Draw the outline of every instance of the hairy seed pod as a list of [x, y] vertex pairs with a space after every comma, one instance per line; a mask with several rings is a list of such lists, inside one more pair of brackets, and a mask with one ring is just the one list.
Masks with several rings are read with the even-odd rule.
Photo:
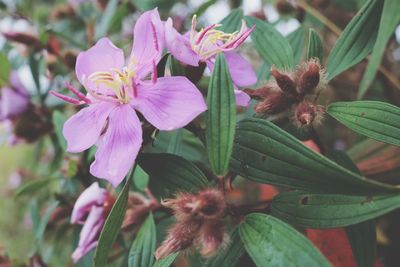
[[282, 92], [278, 91], [279, 92], [274, 92], [270, 94], [262, 101], [258, 103], [255, 107], [255, 109], [256, 113], [264, 115], [274, 115], [279, 113], [282, 112], [290, 107], [293, 103], [293, 99], [289, 98], [284, 94]]
[[243, 90], [246, 94], [247, 94], [253, 99], [258, 100], [262, 100], [266, 97], [272, 92], [274, 91], [273, 87], [267, 85], [257, 89], [253, 89], [247, 88]]
[[321, 106], [315, 105], [311, 103], [304, 101], [297, 105], [294, 109], [294, 121], [295, 123], [298, 127], [309, 126], [312, 124], [317, 124], [322, 120], [324, 112], [324, 108]]
[[318, 85], [320, 81], [320, 70], [321, 70], [320, 66], [316, 61], [312, 60], [308, 62], [304, 72], [302, 73], [298, 79], [297, 90], [299, 94], [303, 97], [307, 94], [313, 93]]
[[226, 232], [224, 223], [220, 220], [213, 220], [203, 224], [200, 229], [198, 237], [195, 242], [199, 248], [200, 254], [205, 257], [211, 257], [216, 254], [221, 247], [228, 243], [229, 237]]
[[296, 86], [295, 83], [292, 78], [288, 75], [279, 71], [274, 67], [271, 67], [271, 74], [275, 79], [277, 83], [277, 84], [282, 91], [284, 93], [288, 96], [294, 98], [298, 97], [297, 96]]

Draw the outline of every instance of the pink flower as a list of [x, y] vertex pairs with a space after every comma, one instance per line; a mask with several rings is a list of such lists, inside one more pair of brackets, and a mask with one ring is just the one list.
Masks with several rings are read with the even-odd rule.
[[16, 72], [11, 72], [10, 77], [10, 81], [9, 86], [6, 86], [0, 89], [0, 121], [14, 118], [25, 111], [28, 107], [30, 98], [28, 93], [25, 88], [22, 84]]
[[[142, 133], [141, 124], [135, 112], [137, 110], [152, 124], [158, 129], [170, 131], [185, 126], [207, 108], [202, 95], [194, 85], [185, 77], [167, 77], [157, 78], [156, 65], [161, 58], [164, 42], [164, 28], [159, 16], [158, 11], [154, 9], [143, 14], [138, 20], [134, 29], [134, 35], [135, 39], [131, 54], [126, 63], [122, 50], [114, 46], [108, 38], [102, 38], [90, 49], [78, 55], [76, 65], [76, 75], [88, 93], [87, 97], [70, 86], [69, 89], [78, 96], [79, 100], [70, 98], [54, 92], [52, 93], [69, 102], [76, 104], [90, 104], [66, 121], [63, 129], [63, 133], [67, 141], [67, 152], [80, 152], [89, 148], [93, 145], [97, 145], [95, 159], [90, 168], [90, 173], [95, 176], [107, 180], [117, 187], [133, 165], [142, 143]], [[151, 73], [151, 81], [146, 79]]]
[[[234, 51], [237, 48], [241, 45], [252, 32], [255, 26], [247, 30], [244, 20], [240, 31], [229, 34], [216, 29], [216, 28], [222, 25], [214, 24], [198, 31], [196, 29], [196, 15], [192, 20], [192, 26], [190, 31], [183, 35], [179, 34], [173, 26], [171, 17], [165, 22], [165, 32], [166, 44], [172, 55], [180, 61], [191, 66], [198, 66], [200, 61], [206, 63], [211, 72], [215, 61], [215, 56], [219, 53], [224, 52], [232, 79], [235, 85], [240, 87], [251, 86], [257, 82], [257, 78], [250, 63], [246, 61], [243, 57]], [[248, 106], [250, 98], [247, 94], [235, 88], [236, 101], [238, 106]]]
[[107, 214], [107, 207], [109, 195], [105, 189], [99, 187], [98, 182], [94, 183], [84, 191], [80, 195], [75, 203], [71, 217], [71, 224], [83, 224], [80, 235], [78, 246], [72, 254], [72, 258], [75, 263], [97, 245], [99, 235], [104, 224]]

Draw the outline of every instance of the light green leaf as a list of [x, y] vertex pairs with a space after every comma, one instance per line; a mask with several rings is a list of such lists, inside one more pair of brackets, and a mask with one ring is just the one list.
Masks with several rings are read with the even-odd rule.
[[301, 60], [304, 52], [305, 42], [305, 31], [304, 27], [300, 26], [300, 27], [288, 35], [287, 38], [292, 48], [294, 55], [294, 61], [295, 65], [299, 64], [300, 60]]
[[63, 126], [66, 120], [66, 119], [63, 113], [57, 110], [55, 110], [52, 115], [52, 120], [54, 127], [55, 132], [59, 143], [63, 151], [65, 151], [67, 147], [67, 144], [65, 139], [62, 133]]
[[318, 34], [315, 30], [311, 29], [309, 31], [309, 38], [307, 54], [307, 59], [318, 58], [320, 63], [322, 63], [323, 57], [323, 47], [322, 42]]
[[253, 213], [246, 216], [244, 220], [239, 227], [240, 236], [248, 253], [258, 267], [282, 267], [280, 266], [291, 267], [299, 266], [316, 267], [331, 266], [318, 249], [314, 247], [310, 240], [287, 224], [271, 216], [257, 213]]
[[95, 29], [95, 39], [97, 40], [105, 36], [107, 33], [113, 21], [114, 15], [116, 13], [118, 5], [119, 0], [109, 0], [106, 8], [104, 12], [101, 17], [101, 19], [99, 23]]
[[238, 8], [231, 11], [228, 16], [221, 20], [219, 30], [223, 31], [227, 33], [232, 33], [236, 31], [239, 31], [242, 23], [243, 15], [243, 10], [240, 8]]
[[360, 86], [358, 93], [358, 99], [361, 99], [364, 95], [374, 79], [379, 66], [387, 44], [395, 29], [400, 22], [400, 0], [385, 0], [381, 17], [377, 39], [372, 51], [372, 54], [370, 59], [366, 70], [361, 81]]
[[295, 225], [307, 228], [331, 228], [342, 227], [357, 224], [380, 216], [400, 207], [400, 195], [387, 195], [370, 197], [368, 196], [353, 196], [335, 195], [309, 194], [302, 192], [288, 192], [279, 194], [272, 202], [272, 214], [277, 217]]
[[16, 190], [14, 198], [17, 198], [28, 193], [32, 193], [48, 185], [53, 181], [57, 181], [56, 179], [52, 178], [47, 178], [49, 179], [45, 179], [33, 180], [25, 183]]
[[112, 246], [117, 237], [125, 215], [127, 204], [131, 179], [132, 173], [134, 173], [134, 169], [126, 178], [126, 182], [122, 190], [119, 194], [117, 199], [114, 204], [105, 222], [99, 237], [98, 244], [96, 249], [94, 258], [93, 267], [103, 267], [107, 266], [107, 261], [108, 255], [112, 249]]
[[230, 241], [229, 245], [225, 248], [221, 249], [214, 258], [212, 258], [206, 262], [204, 266], [207, 267], [229, 267], [236, 266], [237, 263], [245, 251], [245, 249], [239, 235], [238, 229], [235, 229], [230, 236]]
[[204, 174], [192, 163], [179, 156], [168, 154], [152, 154], [148, 153], [146, 154], [142, 154], [139, 159], [139, 165], [150, 175], [149, 186], [154, 195], [161, 198], [169, 197], [173, 196], [176, 192], [185, 191], [196, 191], [206, 186], [208, 182]]
[[209, 86], [207, 98], [208, 107], [206, 125], [206, 141], [208, 154], [211, 168], [216, 175], [221, 176], [225, 175], [228, 170], [229, 160], [231, 155], [235, 130], [236, 116], [236, 106], [233, 83], [230, 76], [226, 61], [223, 54], [219, 54], [216, 59]]
[[47, 208], [46, 211], [41, 217], [39, 223], [35, 226], [38, 226], [34, 229], [35, 235], [35, 239], [40, 242], [43, 240], [44, 235], [46, 227], [49, 221], [51, 215], [57, 207], [59, 204], [59, 202], [57, 201], [52, 201]]
[[329, 114], [344, 125], [358, 133], [379, 141], [395, 145], [400, 146], [400, 108], [387, 103], [376, 101], [354, 101], [352, 102], [337, 102], [330, 105], [327, 110]]
[[350, 171], [308, 148], [291, 135], [272, 123], [261, 119], [251, 118], [239, 122], [237, 128], [234, 148], [231, 163], [231, 170], [244, 177], [258, 182], [304, 190], [310, 192], [324, 192], [355, 195], [374, 194], [391, 193], [400, 192], [400, 188], [366, 179], [358, 174]]
[[328, 58], [327, 71], [327, 79], [330, 80], [347, 69], [358, 63], [368, 55], [372, 49], [375, 43], [377, 37], [380, 17], [384, 0], [369, 0], [358, 13], [357, 13], [346, 27], [336, 42]]
[[154, 255], [155, 250], [156, 246], [156, 228], [154, 220], [152, 213], [151, 212], [147, 218], [141, 226], [139, 231], [136, 237], [133, 242], [129, 252], [128, 267], [133, 267], [152, 266], [155, 260]]
[[0, 75], [0, 86], [6, 85], [8, 83], [11, 69], [11, 65], [8, 59], [6, 54], [2, 53], [0, 53], [0, 70], [1, 68]]
[[261, 20], [254, 17], [246, 16], [245, 18], [248, 27], [255, 25], [257, 26], [251, 36], [253, 42], [256, 49], [263, 59], [263, 60], [279, 69], [283, 70], [288, 69], [293, 69], [294, 65], [294, 56], [293, 51], [287, 39], [280, 34], [273, 26]]
[[178, 252], [171, 254], [168, 256], [154, 263], [153, 267], [168, 267], [174, 262], [176, 258], [179, 254]]
[[376, 229], [375, 220], [369, 220], [364, 222], [347, 227], [346, 226], [346, 230], [347, 236], [351, 245], [354, 257], [356, 259], [358, 267], [373, 267], [375, 262], [376, 248]]

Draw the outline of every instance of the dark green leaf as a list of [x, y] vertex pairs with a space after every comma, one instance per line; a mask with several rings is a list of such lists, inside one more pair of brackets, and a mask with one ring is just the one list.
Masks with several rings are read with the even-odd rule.
[[168, 256], [154, 263], [153, 267], [168, 267], [174, 262], [176, 258], [179, 254], [178, 252], [171, 254]]
[[342, 72], [356, 64], [366, 57], [372, 49], [375, 43], [377, 36], [381, 12], [384, 0], [369, 0], [358, 13], [357, 13], [346, 27], [335, 44], [328, 58], [327, 71], [328, 75], [326, 79], [330, 80]]
[[232, 170], [244, 177], [258, 182], [299, 189], [311, 192], [327, 192], [341, 194], [361, 195], [366, 194], [378, 194], [394, 192], [400, 192], [400, 188], [365, 179], [365, 178], [344, 168], [332, 161], [313, 151], [301, 143], [294, 137], [270, 122], [260, 119], [253, 118], [251, 119], [246, 119], [238, 123], [231, 165]]
[[375, 262], [376, 248], [376, 229], [375, 220], [370, 220], [354, 225], [347, 227], [346, 230], [347, 235], [352, 248], [353, 254], [357, 262], [357, 267], [373, 267]]
[[300, 27], [288, 35], [287, 38], [292, 48], [294, 55], [294, 61], [295, 65], [299, 64], [299, 63], [302, 58], [304, 50], [305, 44], [305, 31], [304, 27], [300, 26]]
[[136, 237], [133, 242], [129, 252], [129, 256], [128, 265], [129, 267], [133, 267], [152, 266], [155, 259], [153, 254], [154, 254], [156, 246], [156, 228], [154, 220], [152, 213], [151, 212], [147, 218], [141, 226], [139, 231]]
[[316, 58], [318, 58], [320, 63], [322, 63], [323, 55], [323, 47], [322, 42], [318, 34], [315, 30], [311, 29], [309, 31], [309, 38], [307, 54], [307, 59]]
[[133, 178], [133, 183], [136, 188], [137, 189], [141, 191], [146, 190], [144, 189], [148, 187], [149, 180], [149, 176], [140, 166], [136, 166], [135, 173], [134, 171]]
[[208, 89], [207, 101], [208, 107], [206, 125], [206, 141], [208, 154], [211, 168], [215, 174], [221, 176], [225, 175], [228, 170], [229, 162], [231, 155], [235, 130], [236, 116], [236, 107], [233, 83], [223, 54], [219, 54], [216, 59], [214, 68]]
[[243, 17], [243, 10], [240, 8], [238, 8], [231, 11], [228, 16], [227, 16], [220, 22], [221, 26], [220, 25], [219, 30], [223, 31], [227, 33], [232, 33], [239, 30], [241, 26]]
[[0, 86], [4, 85], [8, 83], [11, 69], [11, 66], [6, 54], [2, 53], [0, 53], [0, 70], [1, 68], [0, 75]]
[[47, 179], [43, 179], [30, 181], [25, 183], [20, 187], [18, 189], [15, 193], [15, 198], [16, 198], [28, 193], [32, 193], [48, 185], [53, 181], [55, 181], [57, 180], [53, 178], [49, 178]]
[[185, 76], [185, 70], [181, 64], [180, 64], [178, 60], [177, 60], [171, 55], [169, 55], [167, 63], [167, 65], [170, 71], [172, 77], [173, 76]]
[[40, 55], [37, 55], [33, 53], [29, 55], [29, 64], [31, 72], [36, 88], [39, 93], [39, 97], [40, 95], [40, 91], [41, 87], [40, 82], [40, 62], [41, 58]]
[[272, 202], [272, 214], [277, 217], [295, 225], [307, 228], [332, 228], [348, 226], [372, 219], [380, 216], [400, 207], [400, 195], [389, 195], [369, 197], [365, 196], [324, 195], [320, 194], [309, 194], [301, 192], [280, 193]]
[[242, 255], [244, 254], [245, 250], [242, 242], [239, 235], [238, 229], [235, 229], [232, 233], [230, 237], [230, 242], [228, 246], [220, 251], [218, 253], [215, 257], [211, 259], [206, 262], [205, 267], [231, 267], [236, 266], [237, 263]]
[[400, 108], [387, 103], [376, 101], [354, 101], [352, 102], [337, 102], [330, 105], [327, 110], [329, 114], [344, 125], [358, 133], [379, 141], [395, 145], [400, 146]]
[[[93, 267], [103, 267], [107, 266], [108, 255], [112, 249], [112, 246], [117, 237], [125, 215], [129, 193], [129, 189], [131, 181], [131, 174], [129, 174], [126, 179], [126, 182], [122, 190], [119, 194], [117, 199], [112, 208], [105, 222], [100, 235], [94, 258], [94, 262]], [[134, 169], [132, 172], [134, 173]]]
[[182, 129], [178, 129], [172, 132], [172, 136], [169, 143], [168, 147], [167, 152], [171, 154], [179, 154], [179, 153], [181, 149], [182, 139], [183, 131]]
[[298, 266], [317, 267], [330, 266], [329, 262], [323, 256], [304, 235], [298, 232], [289, 225], [271, 216], [262, 214], [254, 213], [246, 216], [245, 220], [240, 224], [239, 229], [240, 236], [248, 253], [258, 267], [276, 267], [281, 266], [290, 267]]
[[52, 117], [52, 122], [54, 126], [54, 128], [59, 144], [61, 147], [63, 151], [65, 151], [67, 147], [67, 144], [65, 139], [62, 133], [63, 126], [66, 120], [66, 119], [63, 113], [57, 110], [53, 112]]
[[279, 69], [292, 69], [294, 66], [294, 57], [292, 49], [287, 39], [280, 34], [273, 26], [261, 20], [254, 17], [246, 16], [245, 19], [249, 27], [256, 25], [255, 29], [251, 36], [256, 49], [263, 59], [263, 60]]
[[207, 179], [204, 175], [195, 165], [181, 157], [170, 154], [142, 154], [139, 159], [139, 165], [150, 175], [149, 186], [154, 195], [161, 198], [170, 197], [177, 192], [184, 191], [193, 191], [204, 187], [208, 184]]
[[379, 28], [377, 39], [375, 44], [373, 48], [372, 54], [370, 59], [366, 70], [363, 76], [358, 93], [358, 99], [361, 99], [364, 95], [374, 79], [377, 71], [379, 67], [382, 57], [385, 51], [386, 45], [400, 21], [400, 1], [396, 0], [385, 0], [381, 18]]
[[101, 17], [101, 19], [99, 23], [95, 29], [95, 39], [97, 40], [105, 36], [107, 33], [113, 21], [114, 15], [116, 13], [118, 5], [119, 0], [109, 0], [106, 8], [104, 12]]

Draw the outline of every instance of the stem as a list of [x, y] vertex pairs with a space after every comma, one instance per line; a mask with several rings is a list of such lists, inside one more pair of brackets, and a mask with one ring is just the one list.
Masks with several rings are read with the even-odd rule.
[[[334, 33], [339, 36], [342, 32], [342, 30], [333, 22], [325, 16], [319, 11], [311, 6], [303, 0], [300, 0], [297, 2], [298, 6], [302, 7], [305, 11], [319, 20], [329, 29]], [[382, 65], [380, 65], [378, 71], [386, 77], [388, 81], [389, 81], [394, 85], [397, 90], [400, 90], [400, 80], [399, 80]]]

